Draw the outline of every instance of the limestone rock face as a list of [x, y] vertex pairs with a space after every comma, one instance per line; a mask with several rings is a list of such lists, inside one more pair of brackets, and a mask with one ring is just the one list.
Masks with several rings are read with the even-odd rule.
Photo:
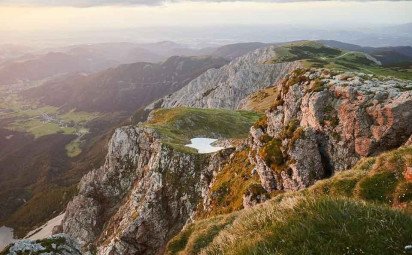
[[218, 69], [210, 69], [191, 82], [180, 90], [162, 99], [155, 104], [161, 104], [161, 107], [167, 108], [185, 106], [204, 108], [218, 108], [237, 109], [245, 98], [252, 93], [262, 88], [270, 86], [283, 78], [286, 74], [300, 66], [300, 62], [289, 62], [273, 64], [270, 61], [276, 57], [275, 46], [271, 46], [266, 48], [258, 49], [234, 60], [228, 64]]
[[252, 149], [250, 159], [256, 166], [255, 170], [259, 174], [263, 187], [270, 192], [276, 189], [296, 190], [304, 188], [312, 184], [316, 180], [326, 177], [334, 172], [347, 169], [354, 165], [360, 158], [376, 154], [383, 151], [399, 147], [407, 142], [412, 133], [412, 82], [390, 79], [383, 80], [357, 73], [332, 73], [328, 70], [313, 69], [309, 70], [298, 70], [293, 72], [278, 84], [278, 96], [271, 109], [266, 112], [265, 118], [252, 128], [250, 134], [250, 145]]
[[82, 246], [84, 251], [96, 252], [100, 254], [156, 254], [161, 251], [165, 243], [184, 226], [186, 222], [190, 220], [196, 210], [197, 205], [202, 201], [202, 194], [206, 193], [215, 169], [228, 158], [233, 149], [228, 149], [212, 154], [199, 154], [182, 152], [168, 145], [162, 144], [159, 136], [154, 130], [140, 126], [127, 126], [116, 130], [109, 144], [109, 149], [104, 166], [85, 175], [79, 185], [79, 194], [68, 204], [63, 222], [63, 231], [77, 240]]

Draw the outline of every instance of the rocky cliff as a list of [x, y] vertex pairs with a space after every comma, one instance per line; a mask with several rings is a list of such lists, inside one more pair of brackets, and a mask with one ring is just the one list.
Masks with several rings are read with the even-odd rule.
[[250, 94], [258, 90], [271, 85], [283, 78], [289, 72], [300, 66], [299, 62], [270, 63], [272, 59], [276, 58], [276, 54], [275, 50], [278, 46], [271, 46], [262, 49], [258, 49], [234, 60], [228, 64], [218, 69], [211, 69], [206, 72], [195, 79], [178, 91], [168, 96], [161, 100], [161, 107], [167, 108], [171, 107], [186, 106], [204, 108], [218, 108], [237, 109], [241, 103], [242, 100]]
[[307, 187], [317, 180], [330, 176], [332, 173], [350, 168], [362, 157], [369, 156], [398, 147], [406, 142], [412, 133], [412, 83], [394, 79], [378, 79], [368, 75], [361, 74], [332, 72], [325, 69], [300, 69], [293, 72], [277, 85], [277, 97], [266, 114], [251, 130], [251, 148], [250, 159], [256, 165], [255, 170], [259, 175], [262, 185], [267, 191], [280, 190], [295, 190]]
[[214, 154], [194, 154], [182, 152], [162, 143], [159, 136], [154, 130], [143, 127], [136, 127], [128, 126], [116, 130], [109, 144], [109, 150], [104, 166], [85, 175], [79, 184], [79, 194], [68, 204], [63, 225], [64, 232], [77, 239], [84, 249], [101, 254], [155, 254], [161, 250], [166, 241], [179, 231], [192, 216], [198, 203], [202, 197], [202, 193], [208, 186], [213, 172], [228, 155], [231, 149], [224, 150]]
[[207, 137], [221, 139], [247, 138], [249, 127], [260, 117], [254, 112], [185, 108], [161, 109], [152, 113], [147, 122], [134, 126], [128, 126], [116, 129], [109, 143], [107, 156], [103, 166], [86, 174], [80, 182], [78, 195], [68, 204], [63, 222], [63, 232], [77, 240], [84, 251], [100, 254], [156, 254], [162, 251], [166, 242], [181, 230], [184, 225], [193, 218], [195, 211], [208, 192], [209, 186], [214, 174], [227, 159], [234, 149], [230, 147], [213, 153], [201, 154], [186, 146], [194, 137]]

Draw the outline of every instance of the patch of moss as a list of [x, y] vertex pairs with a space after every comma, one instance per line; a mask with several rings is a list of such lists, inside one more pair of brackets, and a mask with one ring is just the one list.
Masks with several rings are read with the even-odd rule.
[[259, 150], [259, 154], [261, 158], [265, 160], [266, 164], [276, 171], [276, 170], [280, 171], [279, 167], [283, 165], [285, 161], [283, 154], [281, 149], [282, 143], [280, 139], [276, 139], [274, 138], [266, 144]]
[[378, 173], [374, 175], [366, 177], [359, 182], [357, 189], [357, 195], [361, 198], [365, 200], [374, 201], [388, 204], [392, 204], [393, 200], [393, 194], [395, 190], [397, 183], [397, 177], [395, 173], [391, 172], [381, 172], [383, 173]]
[[310, 83], [310, 87], [309, 91], [314, 92], [319, 92], [323, 90], [324, 88], [324, 83], [321, 79], [317, 78]]
[[288, 122], [288, 123], [283, 129], [280, 134], [280, 140], [287, 139], [291, 138], [296, 130], [299, 126], [299, 120], [297, 119], [293, 119]]

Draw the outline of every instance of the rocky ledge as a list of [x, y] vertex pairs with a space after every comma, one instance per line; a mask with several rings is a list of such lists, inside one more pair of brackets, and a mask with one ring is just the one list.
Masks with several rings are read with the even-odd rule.
[[38, 255], [42, 254], [61, 255], [82, 255], [80, 248], [75, 240], [68, 236], [63, 234], [58, 234], [45, 239], [35, 241], [29, 240], [22, 240], [15, 243], [6, 248], [3, 252], [0, 252], [1, 255], [16, 255], [23, 254]]
[[412, 131], [412, 83], [394, 79], [379, 79], [372, 76], [356, 73], [345, 73], [333, 72], [323, 69], [312, 69], [308, 70], [298, 69], [293, 72], [278, 84], [277, 97], [271, 108], [261, 120], [251, 128], [250, 145], [252, 149], [250, 159], [256, 166], [254, 171], [259, 175], [263, 187], [269, 192], [276, 190], [298, 190], [309, 186], [317, 180], [327, 177], [335, 172], [350, 168], [362, 157], [374, 155], [380, 152], [396, 148], [403, 144], [410, 138]]

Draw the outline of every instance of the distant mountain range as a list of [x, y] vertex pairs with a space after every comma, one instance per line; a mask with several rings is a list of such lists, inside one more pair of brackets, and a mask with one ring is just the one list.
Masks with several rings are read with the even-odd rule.
[[212, 68], [218, 68], [229, 62], [222, 58], [208, 57], [182, 57], [174, 56], [161, 63], [152, 63], [142, 62], [131, 64], [126, 64], [90, 75], [78, 74], [61, 77], [45, 83], [44, 85], [30, 89], [24, 92], [25, 97], [34, 98], [45, 104], [55, 106], [66, 110], [75, 109], [82, 111], [95, 112], [131, 112], [149, 103], [155, 99], [165, 96], [178, 90], [195, 78], [204, 72]]
[[[46, 78], [78, 72], [92, 73], [123, 64], [142, 62], [158, 63], [167, 59], [172, 56], [208, 56], [221, 57], [230, 60], [240, 56], [250, 51], [266, 45], [262, 43], [243, 43], [228, 45], [222, 47], [199, 49], [194, 49], [172, 42], [160, 42], [158, 43], [143, 44], [127, 43], [108, 43], [102, 44], [80, 45], [73, 46], [55, 49], [44, 49], [36, 53], [24, 54], [25, 51], [21, 50], [17, 52], [19, 46], [4, 46], [3, 52], [0, 47], [0, 85], [41, 80]], [[1, 57], [3, 53], [5, 61], [1, 64]], [[8, 52], [13, 53], [15, 57], [11, 58]]]

